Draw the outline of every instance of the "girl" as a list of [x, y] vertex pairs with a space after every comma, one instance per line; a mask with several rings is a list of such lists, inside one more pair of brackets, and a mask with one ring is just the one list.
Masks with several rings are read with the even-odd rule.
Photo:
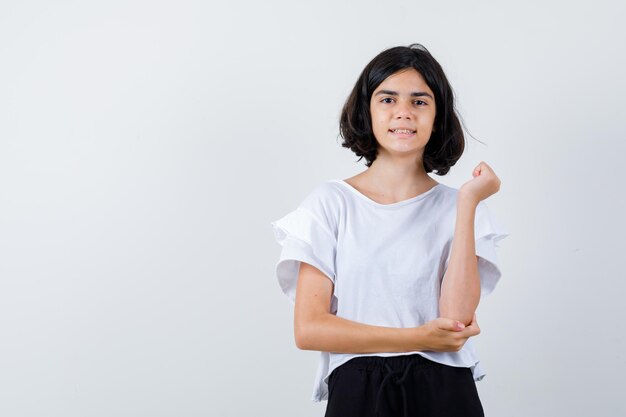
[[453, 92], [439, 64], [421, 44], [385, 49], [365, 67], [345, 104], [340, 117], [340, 133], [347, 148], [366, 161], [367, 170], [345, 180], [331, 179], [317, 186], [296, 209], [272, 223], [276, 239], [283, 247], [275, 270], [281, 288], [295, 306], [294, 327], [296, 345], [301, 349], [321, 351], [312, 401], [328, 400], [325, 417], [376, 416], [484, 416], [475, 383], [485, 375], [470, 338], [480, 333], [475, 314], [479, 301], [493, 290], [501, 275], [495, 250], [496, 242], [508, 235], [491, 214], [483, 200], [500, 190], [500, 181], [488, 164], [481, 162], [472, 173], [473, 178], [457, 190], [434, 180], [428, 173], [444, 176], [463, 154], [464, 136], [455, 108]]

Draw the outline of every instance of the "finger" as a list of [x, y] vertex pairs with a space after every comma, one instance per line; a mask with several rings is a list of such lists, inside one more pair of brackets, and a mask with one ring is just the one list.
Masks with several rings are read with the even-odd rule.
[[475, 336], [479, 334], [480, 333], [478, 328], [470, 326], [469, 326], [462, 330], [463, 331], [457, 332], [460, 338], [467, 338]]
[[480, 164], [476, 166], [473, 172], [473, 175], [474, 177], [480, 175], [481, 171], [481, 164]]
[[483, 161], [481, 161], [476, 167], [474, 171], [476, 177], [478, 175], [484, 174], [485, 171], [490, 169], [489, 168], [488, 165]]
[[474, 313], [474, 318], [473, 318], [471, 323], [464, 329], [463, 328], [463, 332], [467, 332], [470, 336], [474, 336], [480, 332], [480, 328], [478, 324], [476, 319], [476, 315]]
[[482, 169], [484, 170], [493, 171], [492, 167], [487, 163], [485, 161], [481, 161]]
[[459, 321], [453, 319], [447, 318], [443, 318], [443, 317], [438, 319], [439, 323], [438, 322], [438, 327], [443, 330], [450, 331], [459, 331], [463, 329], [459, 327]]

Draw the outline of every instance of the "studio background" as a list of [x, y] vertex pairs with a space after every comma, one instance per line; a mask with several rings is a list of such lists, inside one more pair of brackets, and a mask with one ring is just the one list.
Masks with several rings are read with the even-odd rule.
[[297, 350], [293, 335], [293, 307], [277, 285], [274, 268], [280, 252], [269, 223], [290, 211], [321, 181], [348, 178], [366, 167], [338, 143], [338, 118], [341, 107], [365, 64], [385, 48], [419, 42], [426, 46], [443, 67], [456, 94], [458, 109], [468, 130], [466, 153], [446, 177], [432, 176], [438, 181], [457, 188], [471, 178], [471, 170], [481, 161], [488, 162], [502, 181], [501, 190], [486, 202], [510, 234], [497, 249], [503, 275], [495, 291], [479, 307], [477, 315], [482, 333], [474, 340], [487, 374], [477, 385], [487, 416], [614, 416], [626, 414], [622, 394], [626, 364], [624, 324], [624, 198], [625, 112], [624, 4], [614, 1], [471, 2], [285, 1], [246, 2], [134, 1], [83, 2], [3, 1], [0, 8], [0, 413], [5, 417], [55, 416], [322, 416], [327, 404], [310, 401], [319, 352]]

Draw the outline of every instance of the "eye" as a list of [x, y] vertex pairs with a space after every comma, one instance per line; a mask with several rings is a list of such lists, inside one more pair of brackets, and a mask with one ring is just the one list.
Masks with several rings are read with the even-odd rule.
[[418, 104], [421, 103], [424, 105], [427, 105], [427, 103], [421, 100], [417, 100], [414, 102]]
[[384, 98], [380, 101], [382, 102], [389, 103], [384, 101], [386, 100], [393, 100], [392, 98], [386, 97], [388, 98]]

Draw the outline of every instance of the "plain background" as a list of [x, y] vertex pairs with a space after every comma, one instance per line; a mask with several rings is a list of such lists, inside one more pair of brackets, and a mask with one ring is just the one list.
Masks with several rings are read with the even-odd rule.
[[471, 178], [471, 170], [484, 159], [502, 180], [501, 191], [486, 201], [510, 234], [498, 248], [503, 276], [498, 288], [478, 308], [481, 331], [475, 342], [488, 376], [477, 384], [487, 416], [624, 416], [623, 376], [626, 371], [624, 324], [624, 163], [626, 131], [623, 2], [499, 2], [335, 1], [311, 2], [67, 1], [56, 2], [2, 1], [0, 14], [0, 416], [323, 416], [326, 404], [310, 402], [319, 352], [297, 350], [293, 337], [293, 307], [277, 285], [274, 268], [280, 252], [269, 223], [294, 209], [316, 184], [331, 178], [347, 178], [366, 168], [338, 139], [338, 112], [365, 64], [385, 48], [420, 41], [441, 62], [457, 95], [458, 109], [473, 138], [467, 134], [467, 152], [447, 176], [434, 179], [456, 188]]

